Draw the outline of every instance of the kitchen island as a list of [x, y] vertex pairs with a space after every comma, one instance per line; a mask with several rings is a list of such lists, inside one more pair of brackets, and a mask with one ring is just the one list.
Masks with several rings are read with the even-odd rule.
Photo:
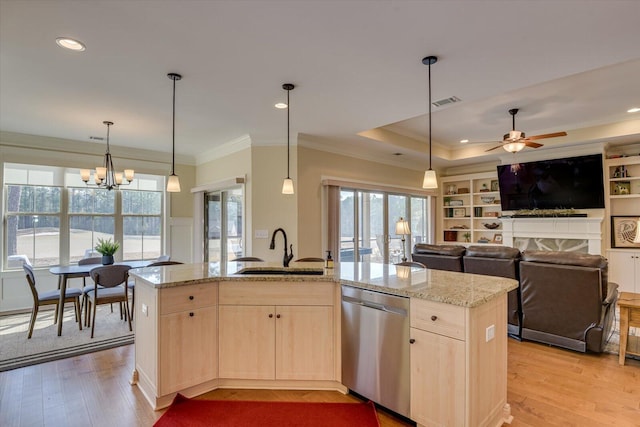
[[506, 400], [506, 293], [517, 286], [517, 281], [501, 278], [371, 263], [341, 263], [331, 270], [320, 270], [317, 263], [295, 263], [287, 270], [274, 263], [250, 262], [187, 264], [130, 270], [136, 281], [135, 332], [136, 364], [132, 379], [155, 409], [168, 406], [177, 392], [190, 397], [218, 388], [262, 388], [347, 390], [341, 383], [340, 284], [411, 298], [411, 418], [421, 425], [441, 425], [496, 426], [509, 419], [509, 409]]

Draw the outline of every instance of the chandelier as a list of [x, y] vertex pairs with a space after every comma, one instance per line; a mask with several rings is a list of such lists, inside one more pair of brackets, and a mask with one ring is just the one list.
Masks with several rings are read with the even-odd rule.
[[125, 169], [124, 172], [116, 172], [114, 169], [110, 152], [109, 137], [109, 129], [114, 123], [110, 121], [102, 121], [107, 127], [107, 149], [104, 158], [103, 166], [95, 168], [95, 172], [93, 176], [93, 182], [90, 183], [91, 179], [91, 169], [81, 169], [80, 174], [82, 179], [86, 185], [95, 185], [108, 190], [117, 189], [122, 185], [129, 185], [134, 179], [134, 169]]

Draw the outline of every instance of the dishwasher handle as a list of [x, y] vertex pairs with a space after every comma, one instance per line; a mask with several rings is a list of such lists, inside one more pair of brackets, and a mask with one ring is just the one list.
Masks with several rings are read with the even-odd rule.
[[348, 296], [343, 296], [342, 299], [345, 302], [354, 304], [373, 309], [389, 313], [407, 316], [407, 310], [401, 308], [395, 307], [373, 302], [360, 299], [353, 298]]

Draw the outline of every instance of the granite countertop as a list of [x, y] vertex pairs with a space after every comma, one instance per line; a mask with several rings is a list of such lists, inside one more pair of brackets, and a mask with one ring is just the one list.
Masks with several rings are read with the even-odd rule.
[[[226, 264], [214, 263], [180, 264], [160, 267], [147, 267], [130, 270], [130, 275], [156, 288], [163, 288], [203, 283], [232, 281], [241, 282], [295, 282], [300, 283], [333, 282], [390, 294], [428, 300], [466, 307], [475, 307], [499, 295], [516, 288], [519, 283], [515, 280], [497, 277], [445, 271], [398, 266], [391, 264], [350, 262], [336, 263], [335, 269], [324, 269], [321, 263], [291, 263], [290, 268], [283, 268], [280, 263], [258, 262], [230, 262]], [[241, 274], [248, 270], [253, 274]]]

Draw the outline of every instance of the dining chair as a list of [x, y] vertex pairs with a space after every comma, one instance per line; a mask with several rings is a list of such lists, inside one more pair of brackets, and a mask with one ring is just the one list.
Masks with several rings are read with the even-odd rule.
[[[130, 310], [131, 316], [135, 315], [134, 314], [135, 304], [135, 279], [131, 279], [127, 281], [127, 287], [131, 294], [132, 302]], [[171, 265], [183, 264], [182, 262], [165, 260], [167, 261], [156, 261], [146, 266], [148, 267]]]
[[127, 319], [130, 331], [132, 331], [131, 318], [129, 310], [127, 286], [119, 286], [123, 284], [126, 285], [128, 280], [128, 271], [132, 267], [125, 265], [110, 265], [106, 266], [97, 267], [91, 270], [90, 275], [95, 284], [92, 291], [88, 292], [88, 307], [92, 312], [90, 323], [91, 327], [91, 338], [94, 338], [95, 320], [97, 305], [115, 303], [124, 303], [125, 317]]
[[263, 259], [256, 257], [246, 256], [244, 257], [239, 257], [232, 260], [230, 261], [239, 261], [237, 262], [246, 261], [254, 261], [263, 262]]
[[[56, 305], [56, 313], [57, 313], [60, 295], [60, 290], [54, 290], [43, 292], [38, 292], [33, 268], [30, 264], [24, 263], [23, 268], [26, 274], [26, 278], [33, 298], [33, 307], [30, 320], [28, 335], [28, 339], [31, 339], [36, 319], [40, 306], [49, 305]], [[67, 288], [65, 294], [64, 303], [70, 302], [74, 303], [76, 321], [78, 322], [80, 331], [82, 327], [80, 305], [80, 298], [82, 291], [77, 288]], [[57, 314], [54, 318], [54, 325], [57, 321]], [[59, 309], [64, 309], [64, 306]]]
[[307, 257], [303, 258], [300, 258], [295, 260], [294, 262], [322, 262], [326, 261], [322, 258], [316, 257]]
[[[88, 314], [88, 309], [86, 305], [87, 297], [87, 293], [91, 291], [96, 284], [91, 284], [87, 285], [86, 281], [86, 277], [83, 277], [83, 283], [81, 305], [81, 311], [84, 311], [85, 317], [85, 324], [87, 324]], [[90, 257], [81, 259], [78, 261], [78, 265], [102, 265], [102, 256], [96, 257]], [[120, 306], [120, 312], [122, 317], [122, 306]], [[113, 305], [111, 305], [111, 312], [113, 312]]]

